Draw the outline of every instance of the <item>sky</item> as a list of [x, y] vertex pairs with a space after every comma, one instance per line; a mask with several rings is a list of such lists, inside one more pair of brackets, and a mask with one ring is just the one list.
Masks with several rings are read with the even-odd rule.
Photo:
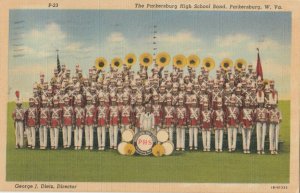
[[[45, 73], [46, 79], [50, 80], [53, 70], [56, 66], [56, 49], [59, 49], [60, 61], [74, 72], [76, 63], [80, 65], [86, 75], [89, 67], [93, 66], [96, 58], [102, 56], [109, 61], [115, 57], [124, 58], [127, 53], [135, 53], [137, 57], [144, 52], [153, 53], [153, 47], [157, 47], [157, 52], [166, 51], [172, 56], [179, 54], [189, 55], [196, 54], [202, 59], [206, 57], [213, 57], [218, 67], [223, 58], [230, 58], [234, 61], [239, 58], [244, 59], [255, 67], [257, 59], [257, 46], [260, 50], [260, 55], [265, 78], [274, 80], [281, 99], [290, 99], [291, 36], [291, 14], [287, 12], [236, 12], [202, 11], [180, 11], [170, 10], [166, 11], [154, 10], [42, 10], [10, 10], [9, 48], [9, 88], [8, 92], [9, 100], [14, 100], [14, 90], [19, 90], [24, 99], [29, 98], [32, 92], [32, 86], [35, 81], [39, 81], [39, 73]], [[153, 25], [157, 26], [156, 44], [153, 45]], [[210, 75], [214, 78], [214, 69]], [[171, 70], [171, 64], [167, 69]]]

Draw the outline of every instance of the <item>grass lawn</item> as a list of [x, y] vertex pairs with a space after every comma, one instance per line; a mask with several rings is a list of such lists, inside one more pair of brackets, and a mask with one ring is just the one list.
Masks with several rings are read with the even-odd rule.
[[231, 153], [224, 151], [223, 153], [207, 152], [176, 152], [171, 156], [167, 156], [158, 158], [151, 156], [133, 156], [129, 157], [120, 155], [115, 151], [109, 150], [105, 152], [90, 151], [60, 150], [56, 151], [42, 150], [15, 149], [15, 143], [13, 122], [11, 116], [14, 106], [13, 102], [8, 104], [7, 160], [6, 167], [6, 181], [49, 181], [66, 182], [70, 181], [85, 182], [183, 182], [206, 183], [289, 183], [290, 129], [290, 101], [280, 101], [279, 106], [283, 116], [283, 121], [281, 125], [280, 139], [284, 141], [283, 147], [279, 155], [272, 157], [269, 153], [265, 155], [258, 155], [255, 153], [248, 155], [241, 154], [239, 146], [239, 152]]

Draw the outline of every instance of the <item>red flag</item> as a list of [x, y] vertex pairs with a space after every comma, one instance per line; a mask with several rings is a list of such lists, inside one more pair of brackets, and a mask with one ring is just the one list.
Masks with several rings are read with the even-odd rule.
[[256, 69], [257, 77], [259, 77], [260, 75], [262, 81], [263, 79], [263, 72], [261, 62], [260, 60], [259, 49], [257, 49], [258, 51], [257, 60], [257, 64]]

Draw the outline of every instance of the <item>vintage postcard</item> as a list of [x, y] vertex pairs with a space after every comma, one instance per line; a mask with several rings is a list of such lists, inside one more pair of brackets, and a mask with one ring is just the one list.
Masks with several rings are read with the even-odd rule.
[[293, 1], [185, 1], [111, 0], [71, 1], [4, 0], [0, 2], [0, 49], [1, 109], [0, 120], [2, 131], [2, 139], [0, 143], [0, 191], [59, 192], [98, 192], [285, 192], [292, 193], [299, 192], [299, 118], [300, 24], [299, 1]]

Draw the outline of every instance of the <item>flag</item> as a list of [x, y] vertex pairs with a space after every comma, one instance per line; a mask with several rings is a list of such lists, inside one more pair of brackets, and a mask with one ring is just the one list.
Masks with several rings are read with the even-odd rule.
[[261, 77], [261, 80], [263, 80], [263, 72], [261, 63], [260, 59], [259, 50], [257, 47], [258, 52], [257, 57], [257, 64], [256, 68], [257, 78], [260, 77]]
[[57, 67], [58, 73], [61, 71], [60, 60], [59, 61], [58, 49], [57, 52]]

